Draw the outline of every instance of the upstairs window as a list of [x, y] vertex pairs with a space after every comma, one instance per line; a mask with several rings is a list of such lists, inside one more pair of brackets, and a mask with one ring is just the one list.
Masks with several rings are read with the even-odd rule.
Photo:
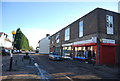
[[59, 43], [60, 39], [60, 37], [59, 32], [56, 36], [56, 43]]
[[70, 28], [66, 28], [68, 29], [65, 29], [65, 41], [69, 40], [70, 38]]
[[82, 37], [83, 35], [83, 21], [80, 21], [79, 24], [79, 37]]
[[113, 16], [107, 15], [106, 16], [106, 24], [107, 30], [107, 34], [114, 34], [113, 27]]

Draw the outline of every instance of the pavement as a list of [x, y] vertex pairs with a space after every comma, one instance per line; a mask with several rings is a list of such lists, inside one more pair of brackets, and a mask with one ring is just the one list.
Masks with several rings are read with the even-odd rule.
[[30, 59], [22, 59], [23, 57], [23, 55], [18, 55], [20, 56], [16, 55], [13, 55], [13, 59], [12, 70], [11, 71], [9, 70], [10, 60], [10, 56], [3, 56], [2, 59], [2, 65], [3, 63], [2, 68], [2, 80], [14, 80], [23, 79], [21, 80], [26, 79], [41, 79], [40, 75], [38, 75], [38, 70], [34, 64], [34, 62], [29, 60]]

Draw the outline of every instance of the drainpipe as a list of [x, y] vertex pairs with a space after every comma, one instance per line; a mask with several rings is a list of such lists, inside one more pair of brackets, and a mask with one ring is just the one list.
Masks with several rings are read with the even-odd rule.
[[60, 42], [60, 56], [62, 56], [63, 49], [62, 44], [62, 42]]
[[97, 56], [98, 60], [98, 66], [100, 63], [100, 28], [99, 15], [99, 9], [97, 12], [97, 46], [98, 46], [97, 50], [98, 58]]

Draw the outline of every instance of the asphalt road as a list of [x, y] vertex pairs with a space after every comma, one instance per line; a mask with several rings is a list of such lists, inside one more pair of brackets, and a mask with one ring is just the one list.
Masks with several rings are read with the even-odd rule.
[[[10, 57], [8, 56], [4, 56], [2, 60], [2, 67], [3, 65], [2, 72], [3, 78], [10, 79], [18, 79], [14, 81], [17, 81], [24, 78], [24, 81], [29, 81], [26, 79], [36, 79], [37, 81], [42, 79], [46, 81], [54, 81], [58, 80], [67, 81], [79, 81], [80, 79], [84, 80], [99, 79], [118, 79], [118, 71], [117, 67], [110, 67], [102, 65], [94, 65], [93, 67], [93, 64], [86, 64], [83, 62], [79, 60], [75, 60], [65, 59], [62, 61], [55, 61], [49, 60], [48, 55], [42, 54], [30, 54], [31, 59], [32, 59], [30, 64], [29, 65], [29, 61], [22, 61], [22, 58], [24, 54], [15, 54], [13, 58], [18, 61], [16, 67], [14, 62], [13, 64], [13, 69], [17, 70], [15, 71], [7, 71], [9, 67], [9, 63]], [[16, 76], [13, 76], [14, 75]]]
[[110, 67], [103, 65], [105, 66], [101, 65], [94, 65], [93, 67], [93, 64], [84, 64], [86, 63], [79, 61], [81, 60], [70, 60], [66, 59], [62, 61], [53, 61], [48, 59], [48, 55], [31, 55], [32, 58], [34, 58], [34, 62], [37, 64], [40, 74], [43, 75], [44, 78], [47, 79], [67, 79], [71, 81], [73, 81], [75, 79], [118, 79], [118, 71], [117, 67]]

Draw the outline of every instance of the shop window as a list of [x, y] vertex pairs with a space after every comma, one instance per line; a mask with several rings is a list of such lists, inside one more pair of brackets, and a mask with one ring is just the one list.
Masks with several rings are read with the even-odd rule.
[[75, 56], [78, 57], [84, 57], [84, 47], [75, 47]]
[[106, 24], [107, 30], [107, 34], [114, 34], [113, 31], [113, 16], [107, 15], [106, 16]]
[[80, 21], [79, 24], [79, 37], [82, 37], [83, 35], [83, 21]]
[[[85, 57], [85, 53], [86, 49], [91, 50], [91, 55], [93, 52], [93, 46], [88, 46], [90, 47], [85, 48], [87, 47], [75, 47], [75, 57]], [[92, 54], [92, 56], [93, 56], [93, 55]], [[95, 56], [95, 55], [94, 54], [94, 56]]]
[[68, 29], [65, 29], [65, 41], [69, 40], [70, 38], [70, 28], [66, 28]]
[[67, 46], [69, 47], [63, 47], [63, 56], [66, 57], [71, 57], [72, 50], [71, 46]]

